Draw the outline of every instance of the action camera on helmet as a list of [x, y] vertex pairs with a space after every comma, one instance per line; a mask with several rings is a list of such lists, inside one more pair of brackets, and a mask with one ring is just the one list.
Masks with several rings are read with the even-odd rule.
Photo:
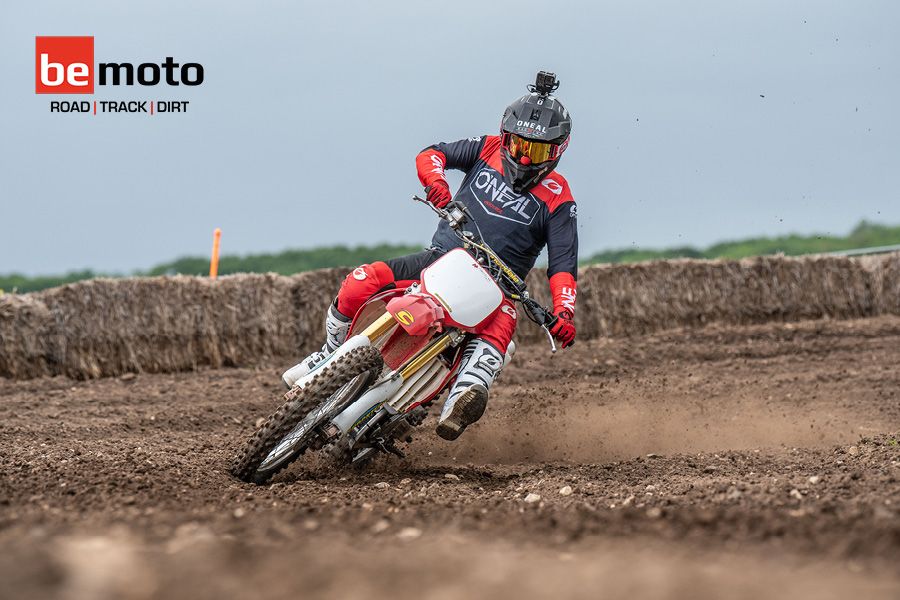
[[559, 84], [554, 73], [543, 71], [537, 72], [537, 74], [534, 86], [532, 91], [542, 95], [548, 95], [555, 91], [559, 86]]

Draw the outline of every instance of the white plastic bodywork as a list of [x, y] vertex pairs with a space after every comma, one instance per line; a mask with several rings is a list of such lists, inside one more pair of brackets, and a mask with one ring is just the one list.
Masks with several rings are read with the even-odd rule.
[[331, 421], [345, 434], [361, 417], [369, 412], [373, 412], [400, 390], [404, 382], [400, 376], [388, 380], [368, 390], [358, 399], [340, 413]]
[[[466, 328], [474, 328], [494, 312], [503, 303], [503, 294], [498, 285], [473, 257], [464, 250], [456, 249], [445, 254], [422, 272], [422, 288], [442, 304], [453, 321]], [[344, 433], [385, 404], [400, 412], [404, 412], [411, 404], [435, 391], [449, 374], [449, 369], [436, 358], [405, 380], [397, 374], [370, 389], [333, 419], [333, 423]], [[344, 348], [354, 340], [354, 335], [336, 353], [344, 353]]]
[[422, 272], [422, 283], [425, 290], [439, 300], [454, 321], [467, 328], [473, 328], [483, 321], [500, 306], [503, 300], [503, 294], [498, 285], [473, 257], [462, 249], [453, 249], [436, 261]]

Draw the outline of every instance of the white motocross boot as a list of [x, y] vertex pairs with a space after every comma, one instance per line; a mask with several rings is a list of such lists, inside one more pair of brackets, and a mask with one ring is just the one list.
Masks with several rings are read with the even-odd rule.
[[491, 345], [479, 339], [473, 339], [466, 345], [457, 376], [442, 410], [436, 430], [440, 437], [447, 440], [456, 440], [468, 426], [481, 418], [487, 405], [489, 388], [504, 366], [510, 361], [515, 350], [515, 345], [511, 342], [504, 357]]
[[282, 375], [282, 380], [289, 389], [300, 379], [312, 371], [330, 357], [346, 339], [349, 331], [352, 319], [341, 314], [333, 302], [328, 309], [325, 322], [326, 340], [321, 350], [314, 352]]

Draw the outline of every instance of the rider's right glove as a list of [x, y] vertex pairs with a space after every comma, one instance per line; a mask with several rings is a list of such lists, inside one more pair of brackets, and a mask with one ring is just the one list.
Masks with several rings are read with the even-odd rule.
[[564, 309], [556, 313], [557, 320], [550, 329], [551, 335], [561, 342], [562, 348], [567, 348], [573, 344], [576, 335], [576, 331], [572, 313]]
[[425, 189], [427, 196], [427, 201], [431, 203], [438, 208], [444, 208], [453, 199], [447, 182], [442, 179], [439, 179]]

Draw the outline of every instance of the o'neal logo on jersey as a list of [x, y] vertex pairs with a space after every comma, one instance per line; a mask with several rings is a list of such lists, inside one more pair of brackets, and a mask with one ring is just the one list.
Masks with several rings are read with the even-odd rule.
[[477, 173], [470, 186], [470, 190], [482, 206], [487, 214], [513, 221], [526, 225], [530, 225], [539, 209], [539, 204], [531, 194], [519, 195], [499, 177], [496, 171], [488, 167], [484, 167]]

